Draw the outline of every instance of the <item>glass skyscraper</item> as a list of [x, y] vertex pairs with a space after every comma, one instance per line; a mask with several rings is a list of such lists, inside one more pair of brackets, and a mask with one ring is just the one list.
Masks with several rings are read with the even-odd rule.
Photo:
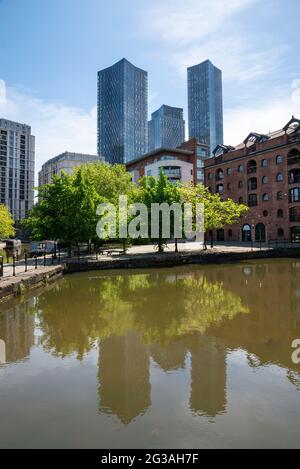
[[210, 156], [218, 144], [223, 144], [223, 115], [222, 92], [222, 71], [216, 67], [208, 60], [199, 64], [188, 68], [188, 107], [189, 129], [189, 138], [195, 138], [200, 142], [209, 145]]
[[148, 76], [147, 72], [136, 67], [124, 58], [112, 66], [98, 72], [98, 154], [104, 156], [106, 161], [110, 163], [125, 163], [142, 155], [148, 151], [148, 129], [147, 125], [148, 109]]
[[151, 119], [148, 124], [149, 150], [150, 151], [160, 148], [169, 148], [171, 149], [176, 148], [184, 142], [185, 136], [185, 123], [183, 117], [183, 109], [164, 105], [163, 105], [151, 115]]

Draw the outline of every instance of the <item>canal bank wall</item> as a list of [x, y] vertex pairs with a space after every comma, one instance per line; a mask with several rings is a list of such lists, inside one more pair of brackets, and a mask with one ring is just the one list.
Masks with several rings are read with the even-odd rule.
[[300, 258], [300, 247], [298, 248], [288, 248], [266, 249], [251, 251], [219, 251], [210, 250], [198, 252], [172, 253], [168, 253], [127, 256], [125, 255], [121, 257], [108, 259], [88, 260], [72, 260], [65, 262], [64, 273], [72, 273], [95, 270], [124, 269], [132, 269], [169, 267], [193, 264], [198, 265], [227, 263], [232, 262], [237, 262], [245, 260], [281, 258]]
[[179, 253], [169, 252], [138, 255], [125, 255], [116, 257], [93, 259], [89, 258], [66, 260], [61, 265], [43, 267], [24, 273], [0, 279], [0, 304], [5, 301], [23, 294], [35, 288], [38, 288], [56, 280], [64, 274], [68, 274], [88, 271], [105, 270], [154, 268], [172, 267], [187, 265], [207, 265], [238, 262], [248, 260], [262, 259], [291, 258], [300, 259], [300, 247], [298, 248], [285, 248], [254, 250], [228, 250], [224, 251], [220, 250], [210, 250], [198, 252], [183, 252]]
[[45, 285], [56, 280], [58, 278], [62, 276], [64, 271], [64, 265], [53, 266], [41, 267], [35, 270], [20, 274], [14, 277], [6, 277], [0, 280], [0, 303], [10, 299], [19, 295], [25, 294], [28, 291]]

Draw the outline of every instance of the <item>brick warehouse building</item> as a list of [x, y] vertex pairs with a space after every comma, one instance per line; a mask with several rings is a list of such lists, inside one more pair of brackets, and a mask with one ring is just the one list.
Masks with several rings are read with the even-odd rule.
[[126, 164], [126, 168], [132, 175], [133, 182], [137, 182], [142, 176], [153, 176], [157, 178], [161, 169], [172, 183], [180, 182], [197, 184], [200, 182], [204, 183], [204, 162], [208, 155], [208, 146], [198, 142], [195, 138], [185, 142], [179, 147], [175, 149], [160, 148], [152, 151], [134, 160], [130, 161]]
[[265, 241], [286, 239], [295, 242], [300, 242], [300, 120], [293, 117], [281, 130], [266, 134], [250, 133], [241, 145], [234, 147], [219, 144], [213, 152], [214, 156], [205, 161], [205, 182], [213, 194], [219, 192], [223, 199], [231, 198], [235, 201], [249, 206], [251, 210], [236, 224], [214, 232], [215, 239], [222, 241]]

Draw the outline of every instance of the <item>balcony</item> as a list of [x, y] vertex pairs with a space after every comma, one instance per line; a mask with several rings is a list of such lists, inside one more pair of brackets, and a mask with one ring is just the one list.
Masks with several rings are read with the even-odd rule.
[[291, 213], [289, 218], [290, 222], [300, 222], [300, 214], [295, 214]]

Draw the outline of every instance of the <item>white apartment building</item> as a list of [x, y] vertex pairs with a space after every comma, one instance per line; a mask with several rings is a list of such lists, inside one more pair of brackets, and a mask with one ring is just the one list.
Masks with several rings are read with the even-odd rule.
[[11, 121], [4, 119], [0, 119], [0, 203], [6, 205], [12, 214], [15, 221], [17, 222], [26, 217], [28, 211], [33, 207], [34, 199], [34, 176], [35, 154], [35, 138], [31, 133], [31, 127], [27, 125]]
[[50, 159], [45, 163], [43, 165], [39, 173], [39, 186], [51, 183], [53, 175], [59, 175], [64, 172], [71, 175], [76, 167], [83, 165], [81, 164], [90, 163], [103, 162], [104, 160], [103, 156], [77, 153], [65, 152], [55, 157]]

